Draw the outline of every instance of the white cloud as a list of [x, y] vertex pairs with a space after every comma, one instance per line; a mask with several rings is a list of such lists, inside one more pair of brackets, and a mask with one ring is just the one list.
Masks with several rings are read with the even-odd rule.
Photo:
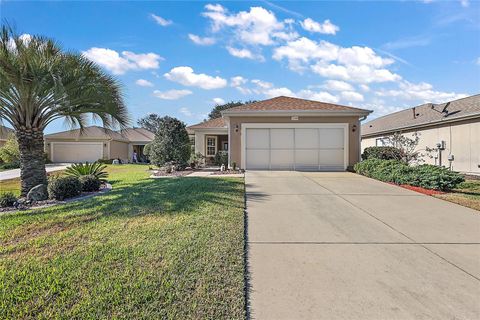
[[207, 4], [205, 7], [206, 11], [201, 14], [211, 20], [212, 32], [218, 32], [223, 29], [229, 29], [235, 38], [243, 43], [253, 45], [271, 45], [275, 43], [275, 38], [285, 39], [294, 37], [295, 33], [285, 32], [286, 28], [284, 22], [278, 21], [274, 13], [261, 7], [251, 7], [249, 11], [241, 11], [237, 13], [229, 13], [227, 9], [220, 5]]
[[342, 91], [341, 94], [342, 99], [351, 102], [355, 102], [364, 101], [364, 96], [361, 94], [357, 92], [353, 91]]
[[327, 80], [321, 87], [328, 90], [337, 91], [350, 91], [354, 90], [352, 85], [346, 82], [337, 80]]
[[140, 86], [147, 87], [153, 87], [154, 85], [150, 81], [143, 79], [137, 79], [135, 83]]
[[261, 55], [253, 54], [250, 50], [245, 48], [241, 49], [234, 48], [229, 46], [226, 46], [227, 50], [230, 54], [231, 55], [235, 57], [249, 59], [263, 61], [265, 60], [263, 56]]
[[367, 92], [371, 91], [370, 90], [370, 87], [369, 86], [365, 84], [362, 84], [358, 86], [360, 87], [362, 91]]
[[470, 3], [470, 1], [468, 0], [460, 0], [460, 2], [461, 6], [467, 8], [465, 7], [469, 7]]
[[150, 14], [150, 17], [153, 18], [156, 23], [160, 25], [165, 27], [166, 26], [171, 25], [173, 22], [170, 20], [168, 20], [159, 16], [154, 14]]
[[241, 76], [236, 76], [231, 78], [230, 79], [230, 84], [232, 87], [236, 87], [240, 86], [244, 84], [249, 80], [247, 79], [246, 79]]
[[467, 96], [467, 94], [461, 94], [453, 92], [446, 92], [438, 91], [434, 90], [432, 85], [428, 83], [424, 82], [419, 83], [415, 84], [407, 81], [402, 81], [399, 85], [398, 89], [386, 90], [380, 90], [374, 93], [378, 96], [383, 97], [393, 97], [408, 100], [413, 100], [423, 102], [427, 102], [440, 103], [451, 100], [459, 99]]
[[129, 51], [123, 51], [120, 55], [117, 51], [106, 48], [101, 48], [93, 47], [81, 53], [89, 59], [115, 74], [123, 74], [130, 70], [136, 70], [157, 69], [159, 66], [159, 61], [163, 59], [162, 57], [154, 53], [137, 54]]
[[480, 66], [480, 58], [479, 56], [476, 60], [476, 64]]
[[179, 109], [179, 112], [184, 115], [188, 117], [192, 117], [194, 115], [188, 108], [184, 107], [183, 107]]
[[320, 33], [325, 34], [330, 34], [335, 35], [337, 31], [338, 32], [340, 28], [332, 23], [328, 19], [321, 23], [315, 21], [310, 18], [308, 18], [303, 21], [300, 22], [301, 26], [306, 30], [312, 32]]
[[273, 88], [267, 89], [262, 92], [267, 98], [271, 98], [279, 96], [286, 96], [295, 97], [296, 95], [289, 89], [285, 87], [280, 87], [282, 88]]
[[193, 93], [189, 90], [178, 90], [172, 89], [174, 90], [162, 91], [156, 90], [153, 92], [154, 96], [155, 96], [161, 99], [168, 100], [176, 100], [185, 96], [192, 94]]
[[366, 65], [347, 65], [347, 66], [332, 64], [327, 64], [319, 62], [311, 67], [312, 71], [324, 77], [338, 79], [360, 83], [385, 82], [401, 80], [401, 76], [386, 69], [376, 69], [373, 67]]
[[188, 35], [188, 36], [192, 42], [193, 42], [198, 45], [207, 46], [215, 44], [216, 41], [215, 38], [211, 37], [203, 37], [203, 38], [197, 35], [191, 34]]
[[318, 92], [310, 90], [302, 90], [298, 92], [297, 96], [301, 98], [312, 100], [313, 100], [330, 103], [338, 103], [339, 99], [335, 96], [327, 92], [323, 91]]
[[213, 89], [223, 88], [227, 85], [227, 81], [221, 77], [215, 76], [215, 77], [204, 74], [196, 74], [192, 68], [187, 66], [179, 66], [181, 67], [176, 67], [170, 70], [170, 72], [164, 74], [165, 78], [171, 81], [179, 83], [186, 86], [192, 86], [197, 87], [208, 90]]
[[269, 82], [264, 81], [256, 79], [251, 80], [251, 82], [255, 84], [257, 86], [262, 89], [268, 89], [273, 88], [273, 84]]
[[221, 98], [217, 97], [218, 98], [214, 98], [212, 99], [216, 106], [217, 105], [221, 105], [225, 104], [225, 100]]

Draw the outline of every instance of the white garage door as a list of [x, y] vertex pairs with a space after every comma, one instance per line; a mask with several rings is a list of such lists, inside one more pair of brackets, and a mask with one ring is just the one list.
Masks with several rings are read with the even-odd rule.
[[273, 128], [266, 127], [264, 128], [258, 127], [245, 129], [245, 159], [246, 169], [283, 170], [345, 170], [347, 164], [346, 153], [345, 125], [320, 127], [314, 127], [307, 125], [300, 127], [292, 127], [282, 128], [277, 125]]
[[99, 142], [52, 142], [51, 145], [52, 150], [51, 157], [52, 162], [69, 162], [73, 163], [86, 162], [93, 162], [99, 159], [103, 158], [103, 143]]

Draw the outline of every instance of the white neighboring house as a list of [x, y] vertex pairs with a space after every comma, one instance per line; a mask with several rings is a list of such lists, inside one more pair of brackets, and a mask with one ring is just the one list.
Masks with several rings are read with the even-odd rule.
[[[371, 146], [382, 146], [389, 142], [386, 137], [398, 132], [410, 137], [416, 131], [419, 135], [419, 142], [417, 149], [426, 156], [422, 157], [426, 163], [449, 167], [453, 170], [470, 174], [480, 174], [480, 94], [440, 104], [428, 103], [377, 118], [362, 125], [361, 132], [362, 140], [361, 144], [362, 150]], [[427, 152], [426, 149], [434, 149], [434, 152]]]

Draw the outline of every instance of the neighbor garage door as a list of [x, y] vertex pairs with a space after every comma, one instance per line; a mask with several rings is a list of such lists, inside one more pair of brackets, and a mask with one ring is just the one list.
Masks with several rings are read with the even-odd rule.
[[54, 162], [76, 162], [74, 163], [83, 162], [93, 162], [99, 159], [103, 158], [103, 142], [51, 142], [51, 160]]
[[336, 126], [332, 125], [317, 126], [310, 124], [297, 125], [299, 127], [282, 127], [275, 123], [275, 127], [253, 127], [245, 129], [245, 159], [246, 169], [283, 170], [345, 170], [347, 163], [347, 151], [345, 135], [346, 125], [340, 124]]

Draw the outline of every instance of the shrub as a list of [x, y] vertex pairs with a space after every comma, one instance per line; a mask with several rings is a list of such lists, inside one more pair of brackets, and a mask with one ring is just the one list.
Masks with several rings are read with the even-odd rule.
[[423, 164], [415, 167], [414, 173], [411, 177], [410, 184], [414, 186], [418, 186], [429, 189], [444, 190], [442, 191], [454, 189], [456, 186], [465, 181], [464, 177], [458, 173], [450, 170], [446, 168], [427, 164]]
[[382, 181], [391, 182], [398, 184], [406, 184], [430, 189], [443, 190], [449, 190], [454, 188], [464, 180], [463, 176], [446, 168], [427, 164], [416, 166], [410, 166], [403, 162], [395, 160], [384, 160], [373, 158], [355, 164], [354, 168], [357, 173]]
[[237, 169], [237, 164], [238, 163], [234, 162], [233, 161], [232, 166], [233, 171], [236, 171]]
[[159, 127], [156, 132], [155, 137], [148, 149], [148, 155], [151, 162], [155, 165], [160, 167], [169, 162], [173, 162], [180, 165], [187, 164], [190, 157], [191, 151], [190, 140], [184, 123], [177, 119], [166, 116], [165, 117], [158, 119], [159, 123]]
[[4, 145], [0, 148], [0, 162], [2, 162], [10, 164], [13, 166], [18, 167], [20, 159], [19, 145], [15, 136], [12, 132], [8, 136], [7, 140]]
[[109, 174], [105, 171], [106, 167], [107, 166], [97, 162], [92, 163], [88, 163], [82, 164], [83, 163], [74, 164], [67, 168], [65, 172], [66, 176], [73, 176], [78, 177], [88, 175], [94, 175], [98, 179], [104, 183]]
[[112, 164], [114, 160], [115, 159], [99, 159], [95, 162], [102, 164]]
[[380, 159], [385, 160], [402, 160], [403, 156], [403, 154], [401, 150], [397, 148], [393, 147], [385, 146], [378, 146], [374, 147], [366, 147], [362, 155], [362, 159], [366, 160], [372, 158]]
[[192, 168], [196, 168], [204, 165], [205, 161], [205, 156], [199, 152], [195, 153], [192, 153], [189, 161], [191, 169]]
[[0, 207], [10, 207], [14, 206], [15, 202], [17, 201], [17, 197], [11, 192], [8, 192], [0, 194]]
[[48, 184], [48, 191], [50, 199], [62, 200], [76, 196], [80, 194], [82, 190], [82, 185], [78, 177], [74, 176], [65, 176], [63, 177], [59, 177], [51, 178]]
[[92, 192], [100, 190], [101, 182], [96, 176], [92, 175], [86, 175], [84, 176], [80, 176], [79, 179], [80, 182], [82, 187], [82, 191], [87, 192]]
[[228, 163], [228, 152], [224, 151], [218, 151], [215, 156], [213, 161], [215, 165], [221, 166], [222, 165], [227, 165]]

